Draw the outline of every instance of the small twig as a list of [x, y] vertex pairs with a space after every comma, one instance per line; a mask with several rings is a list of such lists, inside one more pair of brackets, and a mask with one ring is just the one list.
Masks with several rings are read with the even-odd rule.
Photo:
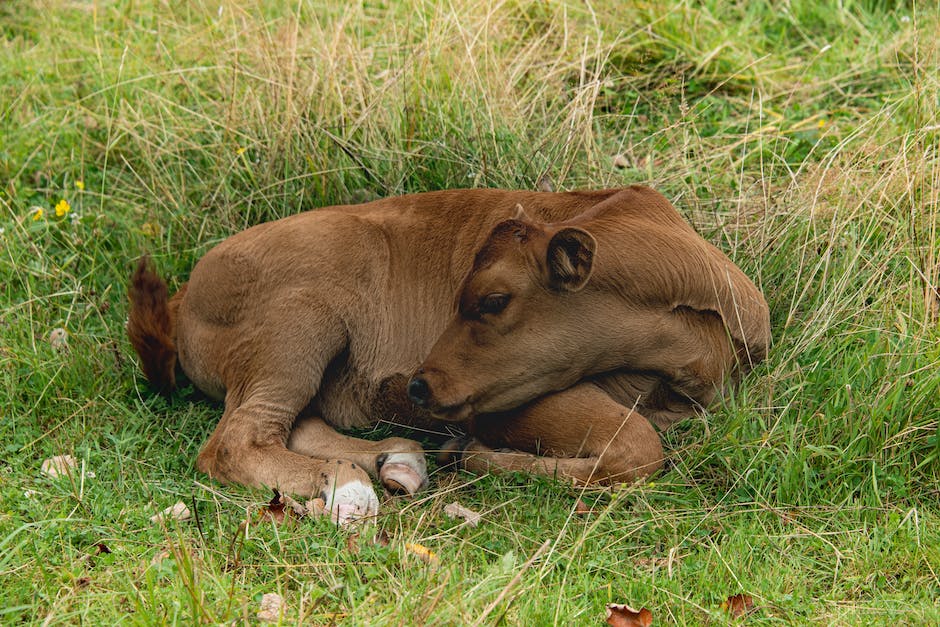
[[196, 504], [194, 492], [191, 496], [192, 512], [194, 516], [197, 529], [203, 542], [203, 546], [207, 545], [206, 544], [206, 538], [201, 523], [201, 521]]
[[365, 177], [373, 186], [381, 188], [387, 193], [391, 191], [385, 184], [381, 182], [375, 174], [370, 170], [359, 156], [350, 146], [350, 142], [345, 141], [341, 138], [322, 127], [316, 127], [329, 139], [345, 154], [353, 161], [362, 172]]
[[496, 599], [487, 606], [479, 618], [474, 623], [474, 627], [483, 624], [489, 614], [499, 605], [521, 578], [522, 574], [531, 567], [534, 562], [551, 546], [551, 540], [546, 540], [539, 548], [523, 565], [497, 597]]

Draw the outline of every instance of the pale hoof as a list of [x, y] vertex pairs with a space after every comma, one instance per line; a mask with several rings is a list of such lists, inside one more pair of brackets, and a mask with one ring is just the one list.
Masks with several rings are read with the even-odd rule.
[[379, 471], [379, 478], [383, 485], [391, 492], [412, 495], [426, 486], [428, 479], [426, 461], [423, 454], [415, 453], [390, 453], [383, 457]]
[[360, 481], [354, 480], [337, 488], [330, 493], [324, 494], [326, 509], [334, 523], [341, 525], [346, 525], [364, 518], [375, 517], [378, 513], [379, 501], [371, 485], [367, 485]]

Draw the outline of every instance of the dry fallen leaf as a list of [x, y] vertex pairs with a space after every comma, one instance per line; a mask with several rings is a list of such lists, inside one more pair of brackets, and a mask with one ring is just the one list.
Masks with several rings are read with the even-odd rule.
[[161, 512], [151, 517], [150, 519], [153, 523], [158, 524], [170, 520], [184, 521], [190, 519], [191, 513], [187, 506], [183, 502], [178, 502], [175, 504], [165, 509]]
[[275, 622], [279, 621], [285, 610], [285, 604], [283, 598], [279, 595], [275, 593], [267, 593], [262, 596], [260, 604], [260, 608], [257, 614], [257, 618], [263, 622]]
[[729, 596], [727, 600], [723, 602], [721, 607], [733, 617], [737, 618], [748, 614], [754, 610], [754, 605], [753, 598], [749, 595], [741, 593]]
[[53, 349], [58, 350], [65, 350], [68, 346], [68, 334], [64, 328], [54, 328], [49, 335], [49, 342]]
[[606, 622], [614, 627], [650, 627], [653, 621], [651, 611], [644, 607], [639, 610], [636, 610], [629, 606], [624, 604], [606, 604]]
[[260, 517], [269, 519], [276, 523], [280, 523], [284, 522], [287, 515], [291, 510], [285, 510], [285, 505], [284, 498], [276, 489], [274, 495], [267, 505], [260, 510]]
[[320, 498], [309, 500], [303, 505], [286, 494], [282, 494], [275, 490], [272, 498], [267, 505], [260, 509], [259, 515], [261, 519], [267, 518], [276, 523], [282, 523], [293, 518], [302, 518], [307, 516], [316, 517], [326, 514], [325, 502]]
[[452, 502], [444, 507], [444, 513], [452, 518], [463, 518], [471, 526], [477, 526], [482, 518], [479, 513], [465, 507], [456, 502]]
[[59, 455], [42, 461], [41, 470], [42, 473], [52, 478], [56, 478], [62, 476], [70, 475], [74, 469], [78, 466], [78, 461], [73, 455]]
[[578, 499], [575, 505], [574, 513], [580, 515], [585, 515], [590, 514], [593, 512], [592, 508], [585, 504], [582, 500]]
[[651, 161], [649, 157], [641, 157], [637, 162], [636, 168], [641, 170], [645, 169], [652, 163], [653, 166], [658, 167], [662, 166], [664, 160], [660, 158], [655, 158]]
[[388, 533], [383, 529], [378, 530], [373, 539], [373, 543], [379, 546], [387, 547], [390, 543], [390, 538]]

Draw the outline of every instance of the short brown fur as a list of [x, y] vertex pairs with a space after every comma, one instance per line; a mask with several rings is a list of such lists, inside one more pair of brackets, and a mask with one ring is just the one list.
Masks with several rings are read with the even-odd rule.
[[135, 350], [141, 358], [141, 366], [149, 381], [162, 393], [167, 394], [175, 388], [176, 349], [173, 335], [175, 308], [169, 304], [167, 286], [162, 280], [150, 267], [149, 258], [145, 257], [140, 261], [136, 270], [132, 276], [129, 291], [131, 305], [127, 327], [129, 338]]
[[[148, 379], [161, 391], [173, 387], [176, 359], [196, 386], [226, 403], [221, 421], [199, 455], [198, 467], [215, 478], [312, 496], [371, 475], [410, 493], [424, 483], [421, 447], [400, 437], [370, 443], [339, 435], [333, 428], [363, 427], [384, 420], [406, 423], [436, 419], [463, 421], [477, 439], [450, 452], [475, 469], [519, 469], [569, 476], [581, 482], [630, 480], [653, 472], [662, 465], [662, 448], [652, 424], [664, 428], [710, 402], [729, 374], [763, 359], [770, 341], [768, 308], [760, 292], [729, 259], [694, 233], [664, 197], [646, 187], [568, 193], [461, 190], [397, 197], [357, 206], [327, 207], [247, 229], [212, 249], [194, 268], [188, 284], [170, 300], [164, 283], [142, 260], [131, 280], [128, 332]], [[493, 290], [511, 293], [504, 313], [466, 315]], [[427, 411], [408, 404], [405, 389], [414, 372], [427, 380]], [[405, 462], [382, 464], [396, 454]]]

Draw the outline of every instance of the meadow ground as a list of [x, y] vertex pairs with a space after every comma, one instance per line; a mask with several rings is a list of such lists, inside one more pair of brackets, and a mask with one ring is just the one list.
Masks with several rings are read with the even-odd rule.
[[[0, 4], [0, 583], [0, 624], [171, 624], [254, 622], [262, 593], [277, 592], [287, 601], [283, 624], [603, 624], [606, 602], [650, 608], [656, 623], [940, 624], [940, 295], [940, 100], [937, 7], [924, 3], [788, 0], [565, 3], [541, 0], [478, 0], [374, 2], [80, 1], [23, 0]], [[278, 526], [257, 516], [270, 494], [216, 485], [193, 469], [196, 453], [220, 412], [185, 389], [168, 401], [148, 391], [124, 335], [126, 278], [144, 250], [178, 286], [201, 254], [228, 234], [255, 223], [323, 205], [422, 190], [474, 186], [534, 188], [545, 175], [560, 189], [646, 183], [662, 190], [705, 237], [727, 252], [766, 291], [775, 339], [770, 357], [729, 399], [666, 434], [669, 467], [647, 484], [600, 491], [524, 476], [477, 477], [434, 471], [430, 490], [418, 500], [385, 502], [378, 523], [352, 536], [322, 519]], [[80, 461], [71, 478], [50, 479], [39, 472], [43, 459], [66, 452]], [[195, 512], [191, 521], [154, 525], [149, 516], [180, 500]], [[477, 528], [445, 516], [442, 509], [454, 500], [484, 515]], [[752, 612], [733, 620], [721, 605], [738, 592], [753, 597]], [[429, 565], [405, 548], [419, 542], [437, 555]], [[48, 337], [56, 327], [67, 331], [67, 347], [54, 347]], [[388, 536], [388, 545], [371, 542], [378, 528]], [[575, 513], [579, 499], [594, 512]]]

